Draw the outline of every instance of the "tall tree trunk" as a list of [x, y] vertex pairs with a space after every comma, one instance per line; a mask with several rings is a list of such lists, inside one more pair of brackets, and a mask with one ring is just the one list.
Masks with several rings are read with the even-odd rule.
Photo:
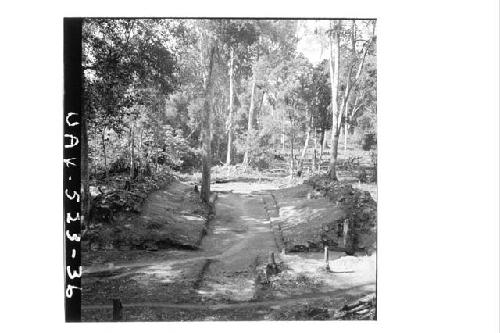
[[306, 155], [307, 149], [309, 145], [311, 130], [312, 126], [313, 114], [311, 111], [309, 120], [306, 131], [307, 131], [305, 140], [304, 147], [301, 154], [301, 158], [298, 170], [302, 171], [303, 167], [304, 160]]
[[302, 171], [303, 170], [303, 166], [305, 157], [309, 143], [310, 139], [310, 130], [308, 130], [306, 135], [305, 144], [304, 142], [304, 147], [301, 154], [301, 158], [298, 170]]
[[[331, 154], [333, 155], [333, 161], [334, 159], [333, 166], [332, 168], [332, 163], [331, 161], [330, 168], [330, 178], [334, 179], [332, 180], [336, 180], [338, 179], [336, 173], [336, 166], [338, 154], [338, 148], [339, 138], [339, 134], [338, 136], [337, 134], [333, 136], [332, 148], [333, 147]], [[332, 157], [331, 160], [332, 162]]]
[[313, 127], [314, 135], [314, 141], [313, 158], [313, 162], [312, 169], [313, 173], [316, 172], [317, 166], [317, 131], [316, 126]]
[[291, 175], [292, 179], [294, 176], [295, 170], [295, 166], [294, 149], [294, 135], [293, 126], [293, 122], [291, 121], [292, 124], [291, 129]]
[[330, 162], [329, 177], [333, 180], [337, 180], [336, 169], [338, 146], [341, 124], [341, 117], [337, 100], [339, 85], [339, 65], [340, 49], [339, 44], [340, 42], [338, 28], [339, 30], [339, 22], [337, 22], [330, 28], [334, 28], [329, 37], [330, 41], [330, 57], [329, 61], [330, 77], [331, 89], [332, 117], [332, 128]]
[[249, 111], [248, 115], [247, 134], [247, 143], [243, 163], [248, 166], [249, 160], [249, 152], [251, 140], [253, 129], [254, 107], [255, 107], [254, 99], [256, 83], [256, 75], [254, 74], [252, 83], [251, 92], [251, 97]]
[[102, 142], [103, 154], [104, 163], [105, 175], [105, 180], [107, 180], [109, 176], [107, 164], [106, 146], [105, 139], [105, 133], [106, 129], [105, 127], [101, 133]]
[[202, 181], [200, 195], [201, 199], [206, 203], [209, 203], [210, 191], [210, 180], [211, 158], [211, 124], [212, 92], [212, 74], [214, 58], [216, 47], [215, 41], [212, 41], [210, 46], [208, 70], [208, 75], [206, 76], [204, 94], [204, 107], [202, 119], [202, 131], [201, 135], [202, 141]]
[[226, 164], [229, 165], [231, 164], [231, 159], [232, 141], [232, 131], [228, 131], [228, 138], [227, 147], [226, 160]]
[[321, 170], [322, 159], [324, 148], [326, 143], [325, 136], [325, 130], [322, 126], [321, 130], [320, 141], [320, 149], [318, 165], [318, 172], [322, 171]]
[[284, 126], [285, 118], [284, 114], [282, 114], [281, 129], [281, 146], [282, 153], [280, 154], [284, 155], [285, 153], [285, 130]]
[[143, 130], [141, 128], [139, 140], [140, 139], [139, 143], [138, 152], [138, 160], [139, 178], [142, 179], [143, 179], [143, 172], [144, 166], [143, 168], [142, 150], [143, 134]]
[[159, 165], [158, 162], [158, 154], [156, 151], [155, 155], [155, 159], [154, 157], [155, 163], [155, 174], [159, 173], [158, 172]]
[[229, 77], [229, 111], [227, 127], [227, 132], [228, 138], [227, 143], [227, 147], [226, 164], [229, 165], [231, 164], [232, 136], [232, 127], [233, 105], [233, 82], [234, 76], [233, 78], [234, 66], [234, 51], [231, 47], [230, 54]]
[[95, 175], [93, 176], [97, 175], [97, 167], [96, 163], [93, 163], [93, 166], [91, 174]]
[[[351, 59], [352, 63], [354, 64], [356, 57], [356, 29], [355, 20], [352, 20], [351, 31], [351, 52], [352, 50]], [[344, 152], [347, 153], [348, 128], [348, 107], [345, 108], [344, 121]], [[352, 70], [352, 66], [351, 66], [351, 72]]]
[[144, 160], [144, 171], [145, 171], [147, 175], [152, 176], [152, 173], [150, 161], [150, 153], [149, 148], [146, 144], [145, 148], [145, 152], [143, 162]]
[[135, 124], [132, 124], [132, 126], [130, 129], [130, 170], [129, 175], [131, 184], [134, 177], [134, 130]]
[[364, 104], [359, 104], [360, 98], [359, 94], [355, 94], [357, 95], [353, 95], [354, 102], [353, 100], [353, 102], [349, 112], [349, 109], [347, 109], [348, 117], [348, 121], [349, 125], [348, 130], [350, 130], [354, 121], [356, 115], [363, 105]]
[[[218, 136], [216, 136], [215, 139], [211, 139], [214, 141], [215, 150], [215, 154], [212, 155], [215, 156], [216, 163], [219, 163], [217, 162], [221, 161], [220, 154], [220, 141]], [[213, 130], [212, 133], [213, 135]]]
[[350, 112], [348, 112], [350, 104], [350, 98], [348, 98], [345, 102], [343, 106], [344, 112], [344, 121], [343, 119], [344, 125], [344, 130], [345, 134], [344, 139], [344, 152], [347, 153], [347, 141], [349, 129], [348, 114]]
[[264, 90], [261, 95], [261, 97], [260, 101], [259, 106], [257, 109], [256, 121], [257, 125], [257, 129], [259, 130], [263, 128], [263, 127], [260, 121], [262, 113], [262, 109], [266, 92]]
[[348, 125], [347, 118], [344, 118], [344, 153], [347, 153], [347, 148], [348, 132]]

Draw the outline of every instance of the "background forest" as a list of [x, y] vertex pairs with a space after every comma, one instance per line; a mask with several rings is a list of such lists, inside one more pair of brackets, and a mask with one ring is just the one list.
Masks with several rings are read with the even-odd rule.
[[[337, 180], [339, 150], [344, 151], [345, 164], [353, 161], [348, 153], [348, 144], [362, 145], [368, 151], [376, 140], [376, 47], [375, 20], [326, 20], [320, 21], [266, 20], [97, 19], [85, 20], [83, 31], [83, 54], [85, 117], [83, 130], [82, 165], [85, 208], [90, 209], [89, 184], [104, 184], [117, 175], [127, 178], [127, 188], [133, 187], [135, 183], [177, 171], [202, 172], [201, 196], [206, 202], [210, 191], [210, 170], [213, 165], [240, 165], [246, 170], [282, 170], [292, 177], [327, 172], [331, 179]], [[372, 162], [376, 166], [376, 153], [372, 149]]]

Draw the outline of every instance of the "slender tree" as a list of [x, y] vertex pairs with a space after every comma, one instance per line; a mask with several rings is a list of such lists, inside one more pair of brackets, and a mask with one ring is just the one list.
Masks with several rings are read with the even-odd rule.
[[234, 99], [233, 95], [234, 89], [233, 84], [234, 86], [234, 50], [231, 46], [230, 52], [229, 69], [229, 108], [227, 124], [227, 145], [226, 164], [229, 165], [231, 164], [232, 139], [233, 133], [233, 107]]
[[[351, 31], [351, 60], [354, 64], [356, 57], [356, 25], [355, 20], [352, 20]], [[347, 146], [349, 127], [348, 114], [349, 109], [348, 104], [345, 109], [344, 118], [344, 151], [346, 154], [347, 150]]]
[[339, 75], [340, 53], [340, 39], [339, 35], [340, 23], [338, 20], [330, 23], [330, 28], [328, 32], [329, 36], [330, 55], [329, 64], [330, 75], [332, 115], [332, 125], [331, 129], [332, 133], [331, 138], [330, 166], [329, 173], [331, 179], [337, 180], [336, 169], [338, 150], [338, 144], [341, 125], [341, 116], [337, 100], [339, 87]]
[[[347, 117], [343, 117], [349, 108], [349, 104], [351, 93], [356, 86], [362, 72], [367, 53], [374, 39], [374, 27], [372, 37], [364, 44], [363, 52], [357, 69], [354, 75], [353, 74], [356, 63], [355, 57], [351, 59], [348, 69], [347, 77], [344, 91], [340, 106], [338, 99], [340, 92], [339, 87], [340, 49], [340, 32], [342, 28], [341, 22], [337, 21], [332, 23], [329, 30], [330, 54], [330, 72], [332, 96], [332, 111], [333, 109], [332, 122], [331, 151], [329, 176], [332, 180], [337, 180], [336, 167], [338, 155], [338, 148], [339, 138], [342, 126]], [[351, 29], [351, 42], [355, 33], [355, 29]], [[373, 22], [373, 27], [376, 25]]]
[[208, 49], [208, 59], [207, 74], [205, 79], [204, 96], [202, 119], [202, 180], [200, 196], [203, 201], [208, 203], [210, 195], [210, 180], [211, 158], [211, 140], [212, 134], [211, 130], [212, 96], [213, 90], [212, 92], [213, 84], [212, 75], [214, 63], [214, 57], [217, 47], [216, 40], [210, 37]]

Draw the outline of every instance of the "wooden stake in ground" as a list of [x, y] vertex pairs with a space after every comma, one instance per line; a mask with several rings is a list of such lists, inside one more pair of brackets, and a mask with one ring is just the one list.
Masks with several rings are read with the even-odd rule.
[[271, 252], [270, 255], [269, 261], [270, 261], [266, 266], [266, 278], [268, 282], [270, 277], [279, 273], [279, 270], [275, 260], [274, 252]]
[[325, 265], [325, 269], [328, 273], [330, 271], [329, 262], [329, 255], [328, 248], [327, 244], [324, 248], [324, 255]]
[[121, 321], [123, 318], [123, 312], [122, 314], [123, 307], [121, 301], [118, 299], [113, 299], [113, 321]]

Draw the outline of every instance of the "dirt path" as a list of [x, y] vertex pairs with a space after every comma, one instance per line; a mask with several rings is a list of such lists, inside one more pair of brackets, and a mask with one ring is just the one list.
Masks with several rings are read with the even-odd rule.
[[152, 295], [155, 301], [177, 302], [181, 301], [210, 303], [248, 301], [254, 297], [255, 292], [256, 266], [268, 258], [270, 252], [277, 252], [269, 221], [260, 196], [256, 195], [232, 193], [221, 187], [216, 203], [216, 218], [212, 220], [199, 248], [197, 251], [182, 250], [156, 252], [153, 258], [143, 259], [139, 257], [133, 260], [94, 265], [84, 267], [84, 304], [108, 303], [110, 298], [118, 296], [126, 302], [135, 302], [149, 299], [147, 295]]
[[[263, 197], [273, 187], [268, 184], [228, 184], [215, 185], [213, 190], [218, 191], [218, 198], [216, 202], [216, 217], [211, 222], [198, 250], [173, 250], [159, 251], [147, 259], [138, 257], [134, 260], [84, 267], [82, 310], [84, 320], [108, 320], [112, 298], [120, 298], [131, 315], [130, 320], [150, 319], [141, 317], [141, 311], [157, 311], [154, 318], [164, 318], [165, 313], [177, 320], [199, 320], [217, 312], [216, 318], [246, 320], [267, 315], [276, 307], [293, 307], [296, 303], [332, 301], [339, 305], [348, 297], [361, 296], [374, 292], [374, 285], [370, 280], [362, 279], [353, 284], [349, 282], [354, 276], [326, 275], [318, 271], [321, 261], [321, 254], [310, 254], [308, 258], [295, 255], [278, 255], [278, 250]], [[261, 285], [262, 269], [268, 261], [271, 252], [275, 253], [277, 260], [284, 260], [290, 268], [272, 290], [264, 290], [271, 287]], [[246, 309], [252, 309], [249, 314]]]
[[258, 255], [271, 251], [277, 252], [273, 239], [268, 220], [259, 196], [228, 193], [220, 193], [216, 205], [217, 216], [210, 224], [207, 232], [198, 251], [164, 251], [161, 259], [153, 259], [146, 261], [116, 263], [118, 264], [93, 265], [85, 268], [86, 274], [95, 274], [119, 270], [139, 268], [146, 266], [156, 265], [167, 262], [171, 264], [184, 263], [202, 260], [211, 260], [215, 262], [224, 260], [229, 271], [251, 266]]
[[271, 252], [278, 252], [270, 226], [270, 222], [265, 212], [260, 196], [235, 194], [231, 193], [220, 193], [216, 205], [216, 217], [202, 243], [202, 247], [205, 251], [219, 253], [212, 257], [207, 265], [202, 281], [199, 286], [199, 293], [205, 298], [220, 300], [243, 301], [250, 300], [254, 297], [256, 275], [255, 267], [266, 260]]

